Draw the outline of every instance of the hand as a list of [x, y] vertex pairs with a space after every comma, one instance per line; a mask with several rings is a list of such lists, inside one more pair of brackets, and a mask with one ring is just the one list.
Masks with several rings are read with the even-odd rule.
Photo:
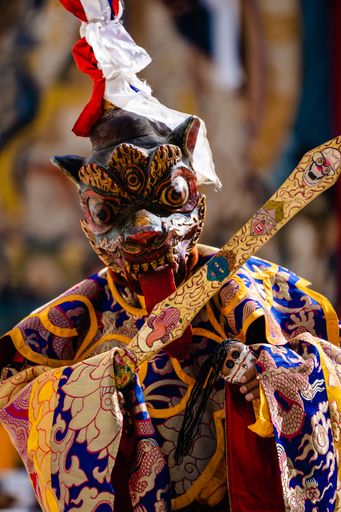
[[245, 399], [248, 401], [252, 401], [260, 398], [259, 381], [257, 378], [256, 368], [254, 366], [246, 371], [240, 380], [244, 383], [240, 388], [240, 392], [245, 395]]

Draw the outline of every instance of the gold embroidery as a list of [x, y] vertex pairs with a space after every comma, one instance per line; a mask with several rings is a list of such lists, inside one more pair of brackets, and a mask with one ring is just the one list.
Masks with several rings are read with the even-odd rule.
[[110, 291], [111, 291], [112, 295], [118, 304], [126, 311], [132, 315], [141, 316], [147, 316], [147, 310], [143, 307], [139, 308], [135, 307], [130, 304], [122, 297], [118, 291], [115, 283], [113, 279], [109, 268], [107, 274], [107, 279]]

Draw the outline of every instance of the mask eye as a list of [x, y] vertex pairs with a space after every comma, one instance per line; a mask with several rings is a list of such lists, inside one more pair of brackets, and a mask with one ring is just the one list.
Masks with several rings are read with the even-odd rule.
[[235, 360], [237, 360], [238, 359], [240, 355], [240, 351], [236, 350], [233, 350], [231, 353], [232, 358]]
[[90, 197], [88, 201], [88, 207], [92, 218], [95, 223], [101, 226], [111, 224], [114, 218], [114, 213], [112, 209], [108, 203]]
[[181, 207], [185, 205], [189, 198], [189, 190], [187, 182], [182, 176], [178, 176], [162, 189], [160, 197], [161, 202], [168, 207], [173, 208], [177, 208]]
[[137, 194], [141, 192], [145, 186], [145, 182], [146, 180], [144, 172], [137, 166], [132, 165], [126, 168], [124, 174], [124, 182], [130, 193]]

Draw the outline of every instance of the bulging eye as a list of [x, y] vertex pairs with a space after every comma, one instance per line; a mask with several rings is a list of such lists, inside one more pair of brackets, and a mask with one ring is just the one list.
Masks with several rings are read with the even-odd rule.
[[160, 196], [161, 202], [168, 207], [174, 208], [178, 208], [185, 205], [189, 198], [189, 190], [187, 182], [182, 176], [178, 176], [163, 188]]
[[136, 194], [140, 192], [144, 188], [146, 179], [143, 170], [133, 164], [125, 169], [124, 174], [124, 181], [127, 187], [132, 194]]
[[90, 197], [88, 201], [88, 207], [92, 218], [95, 223], [99, 225], [106, 225], [111, 224], [114, 218], [114, 214], [113, 210], [108, 203]]

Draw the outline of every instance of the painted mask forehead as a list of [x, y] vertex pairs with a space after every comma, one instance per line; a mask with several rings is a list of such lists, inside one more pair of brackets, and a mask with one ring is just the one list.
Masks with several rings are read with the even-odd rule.
[[[191, 116], [173, 131], [161, 123], [155, 123], [146, 118], [114, 108], [102, 117], [93, 129], [91, 139], [93, 147], [91, 155], [86, 159], [81, 157], [71, 156], [54, 157], [52, 161], [72, 179], [76, 184], [80, 185], [79, 170], [85, 164], [93, 164], [103, 169], [113, 178], [111, 167], [115, 162], [119, 153], [126, 153], [131, 165], [135, 159], [138, 164], [143, 163], [148, 166], [148, 159], [153, 160], [153, 155], [157, 155], [159, 160], [161, 157], [165, 160], [169, 159], [169, 167], [182, 160], [189, 168], [192, 168], [192, 154], [195, 147], [199, 123], [198, 118]], [[173, 149], [164, 151], [165, 146]], [[125, 150], [121, 148], [131, 148]]]
[[143, 146], [148, 144], [152, 144], [156, 145], [167, 140], [172, 133], [171, 129], [162, 123], [153, 122], [146, 117], [120, 109], [114, 108], [106, 111], [94, 127], [91, 133], [90, 139], [93, 147], [94, 152], [99, 151], [104, 148], [113, 147], [125, 142], [135, 144], [139, 146]]

